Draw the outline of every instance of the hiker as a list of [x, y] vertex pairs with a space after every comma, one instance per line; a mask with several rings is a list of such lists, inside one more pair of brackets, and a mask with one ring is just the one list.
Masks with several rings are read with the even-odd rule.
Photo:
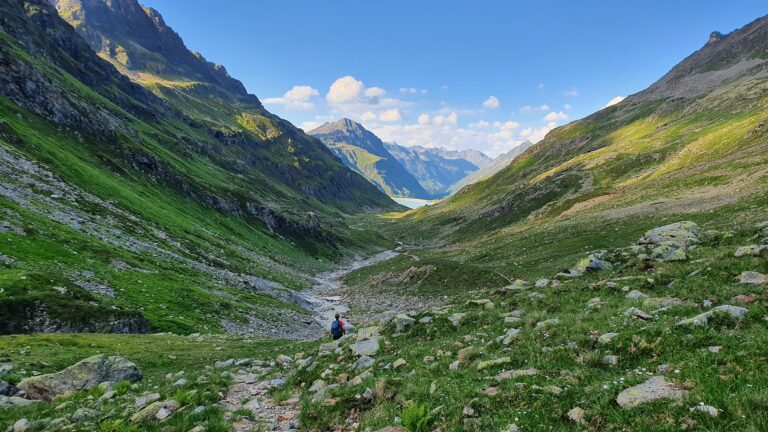
[[334, 340], [336, 340], [340, 338], [344, 335], [346, 331], [344, 321], [340, 320], [339, 314], [335, 314], [335, 320], [331, 326], [331, 334]]

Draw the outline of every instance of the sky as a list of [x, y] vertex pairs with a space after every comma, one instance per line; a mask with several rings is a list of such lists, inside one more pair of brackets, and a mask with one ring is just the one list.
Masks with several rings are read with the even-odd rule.
[[583, 1], [418, 1], [410, 0], [364, 1], [342, 0], [325, 1], [143, 0], [143, 4], [157, 9], [191, 49], [201, 52], [208, 60], [224, 65], [232, 76], [242, 81], [247, 90], [259, 97], [269, 110], [307, 131], [323, 123], [345, 117], [358, 121], [385, 140], [405, 145], [441, 146], [452, 149], [478, 149], [494, 157], [526, 140], [539, 141], [551, 129], [590, 114], [650, 85], [684, 58], [705, 44], [711, 31], [730, 32], [767, 13], [768, 5], [764, 0], [714, 1], [707, 0]]

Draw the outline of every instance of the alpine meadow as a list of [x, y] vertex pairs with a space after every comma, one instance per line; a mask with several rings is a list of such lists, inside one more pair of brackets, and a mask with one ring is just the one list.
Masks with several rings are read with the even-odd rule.
[[130, 0], [1, 0], [0, 5], [0, 431], [203, 432], [238, 431], [474, 432], [583, 431], [768, 431], [768, 15], [760, 1], [722, 2], [516, 2], [285, 2]]

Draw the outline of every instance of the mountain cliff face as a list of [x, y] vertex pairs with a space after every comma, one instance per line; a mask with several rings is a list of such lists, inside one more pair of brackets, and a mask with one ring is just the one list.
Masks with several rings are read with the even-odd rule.
[[534, 144], [529, 141], [525, 141], [507, 152], [500, 155], [488, 164], [451, 185], [448, 192], [452, 194], [464, 187], [490, 177], [507, 166], [518, 156]]
[[433, 221], [446, 232], [445, 226], [453, 226], [457, 235], [470, 237], [519, 222], [591, 212], [619, 213], [608, 208], [627, 208], [627, 215], [659, 210], [659, 202], [669, 209], [692, 211], [723, 206], [764, 190], [768, 115], [768, 18], [761, 18], [727, 35], [713, 34], [702, 48], [687, 58], [647, 89], [629, 97], [622, 102], [552, 131], [541, 141], [516, 158], [514, 162], [487, 180], [467, 187], [440, 204], [414, 212], [413, 219]]
[[428, 199], [430, 195], [420, 184], [414, 176], [400, 164], [396, 158], [388, 151], [384, 143], [375, 135], [354, 121], [345, 118], [333, 123], [327, 123], [308, 133], [318, 138], [341, 159], [344, 164], [365, 176], [382, 191], [393, 197], [404, 197]]
[[449, 194], [452, 185], [474, 172], [490, 163], [491, 159], [483, 153], [475, 150], [455, 151], [439, 148], [429, 148], [420, 146], [406, 147], [393, 143], [386, 143], [386, 147], [390, 152], [409, 172], [415, 176], [423, 187], [435, 198], [441, 198]]
[[[8, 0], [0, 3], [0, 234], [6, 237], [0, 259], [3, 289], [0, 293], [0, 333], [40, 331], [254, 331], [268, 335], [276, 327], [297, 338], [315, 329], [292, 290], [312, 283], [306, 272], [316, 272], [362, 244], [356, 239], [363, 234], [344, 225], [346, 213], [400, 208], [361, 176], [347, 168], [320, 142], [263, 109], [260, 103], [223, 69], [190, 52], [157, 13], [131, 0], [56, 1], [57, 10], [43, 0]], [[372, 235], [373, 247], [382, 240]]]

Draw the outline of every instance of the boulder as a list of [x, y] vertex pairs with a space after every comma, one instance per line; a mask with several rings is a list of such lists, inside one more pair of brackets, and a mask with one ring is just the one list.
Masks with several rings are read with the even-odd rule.
[[697, 224], [690, 221], [683, 221], [655, 228], [648, 231], [639, 239], [638, 244], [659, 245], [666, 245], [684, 249], [691, 245], [700, 242], [699, 237], [702, 233]]
[[9, 408], [26, 406], [31, 404], [41, 402], [38, 400], [34, 400], [26, 399], [16, 396], [0, 396], [0, 408]]
[[635, 316], [636, 317], [647, 321], [652, 319], [652, 316], [648, 314], [642, 310], [634, 307], [630, 307], [625, 313], [625, 315], [631, 316]]
[[374, 365], [375, 361], [372, 357], [368, 356], [361, 356], [355, 363], [354, 368], [357, 369], [367, 369]]
[[645, 294], [638, 290], [632, 290], [624, 297], [631, 300], [644, 299], [648, 297], [649, 296]]
[[715, 307], [711, 310], [687, 319], [681, 320], [676, 324], [682, 326], [688, 325], [699, 326], [707, 326], [709, 317], [717, 313], [723, 313], [728, 314], [731, 318], [739, 320], [745, 317], [748, 312], [746, 308], [729, 305], [723, 305]]
[[556, 326], [560, 324], [560, 320], [556, 318], [553, 318], [538, 322], [535, 326], [535, 330], [541, 330], [549, 328]]
[[598, 337], [597, 342], [600, 344], [606, 344], [610, 343], [613, 339], [619, 335], [618, 333], [614, 333], [610, 332], [612, 333], [606, 333]]
[[17, 386], [25, 392], [28, 398], [50, 401], [56, 396], [67, 392], [87, 390], [92, 388], [105, 381], [119, 382], [124, 381], [141, 381], [142, 376], [137, 366], [124, 357], [100, 354], [85, 359], [57, 373], [36, 376], [24, 380]]
[[349, 346], [354, 355], [361, 356], [372, 356], [379, 352], [380, 347], [377, 339], [369, 339], [363, 341], [357, 342]]
[[157, 418], [161, 420], [168, 417], [180, 408], [180, 405], [174, 400], [169, 399], [169, 400], [154, 402], [131, 417], [130, 420], [135, 423], [138, 423], [153, 417]]
[[768, 285], [768, 275], [762, 273], [751, 271], [746, 271], [741, 273], [737, 279], [739, 284], [744, 284], [755, 285], [759, 286]]
[[566, 415], [568, 419], [578, 424], [585, 424], [585, 411], [579, 407], [575, 407], [569, 411]]
[[632, 408], [644, 403], [660, 399], [682, 399], [687, 392], [668, 381], [662, 376], [653, 376], [645, 382], [635, 386], [630, 387], [620, 392], [615, 401], [623, 408]]
[[18, 391], [18, 388], [13, 385], [9, 383], [4, 381], [0, 381], [0, 396], [11, 396], [15, 395]]
[[361, 341], [367, 339], [375, 339], [379, 337], [380, 333], [380, 326], [371, 326], [369, 327], [360, 328], [357, 332], [356, 340]]
[[749, 245], [737, 248], [734, 254], [735, 257], [739, 257], [748, 256], [757, 257], [762, 256], [768, 253], [768, 245]]
[[671, 245], [660, 245], [651, 250], [651, 258], [662, 262], [679, 261], [683, 261], [688, 259], [687, 255], [684, 248]]

